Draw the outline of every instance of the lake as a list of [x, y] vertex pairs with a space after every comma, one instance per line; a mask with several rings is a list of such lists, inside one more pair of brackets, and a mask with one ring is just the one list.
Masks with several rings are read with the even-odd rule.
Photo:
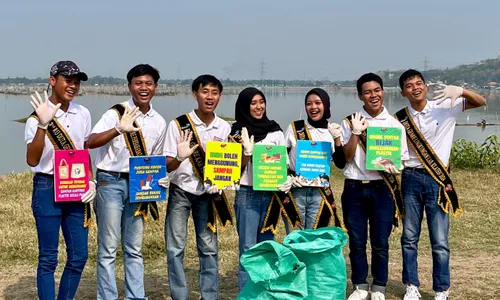
[[[29, 95], [12, 95], [0, 94], [0, 121], [3, 129], [0, 133], [1, 140], [5, 143], [5, 147], [0, 150], [1, 159], [0, 174], [15, 172], [21, 172], [30, 169], [25, 160], [26, 152], [26, 146], [24, 140], [24, 124], [12, 121], [20, 118], [27, 117], [32, 111]], [[290, 122], [306, 115], [304, 111], [304, 97], [307, 91], [305, 88], [303, 92], [286, 92], [281, 89], [263, 89], [267, 99], [267, 105], [268, 117], [277, 121], [285, 131]], [[152, 102], [155, 109], [166, 119], [167, 123], [179, 115], [188, 112], [196, 107], [196, 102], [190, 94], [173, 96], [155, 97]], [[360, 109], [362, 103], [357, 97], [354, 91], [329, 91], [331, 99], [331, 116], [330, 121], [340, 123], [344, 117]], [[464, 112], [457, 117], [458, 123], [476, 123], [484, 119], [489, 123], [500, 123], [498, 114], [500, 113], [500, 98], [497, 94], [496, 97], [487, 97], [488, 103], [486, 107]], [[103, 113], [114, 104], [127, 100], [127, 96], [93, 95], [76, 97], [74, 101], [87, 107], [91, 112], [93, 125], [98, 121]], [[499, 134], [500, 127], [490, 126], [483, 130], [478, 127], [456, 127], [455, 139], [462, 138], [482, 143], [488, 135]], [[407, 105], [407, 100], [401, 97], [397, 91], [386, 89], [385, 100], [384, 104], [391, 114]], [[234, 117], [234, 107], [237, 95], [224, 95], [217, 109], [218, 114], [230, 117]]]

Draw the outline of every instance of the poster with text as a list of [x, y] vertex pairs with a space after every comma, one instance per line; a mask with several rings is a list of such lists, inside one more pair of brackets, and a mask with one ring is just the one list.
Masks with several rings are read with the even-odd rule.
[[159, 180], [167, 176], [166, 165], [166, 156], [137, 156], [129, 158], [130, 171], [129, 176], [129, 188], [130, 202], [143, 202], [162, 201], [166, 200], [166, 189], [157, 184]]
[[240, 143], [219, 142], [209, 141], [206, 145], [204, 184], [205, 190], [208, 190], [212, 185], [216, 185], [219, 190], [239, 190], [241, 170], [242, 148]]
[[287, 151], [286, 146], [268, 145], [255, 145], [253, 151], [252, 159], [253, 169], [253, 189], [263, 191], [278, 191], [278, 186], [287, 181]]
[[367, 132], [366, 167], [367, 170], [377, 170], [382, 171], [386, 169], [390, 166], [395, 166], [397, 170], [401, 170], [401, 139], [402, 133], [401, 128], [393, 127], [368, 127]]
[[297, 142], [296, 155], [296, 172], [302, 186], [321, 187], [328, 187], [330, 184], [329, 180], [330, 178], [330, 163], [332, 155], [331, 144], [330, 142], [320, 142], [305, 140], [300, 140]]
[[90, 159], [88, 150], [55, 150], [54, 157], [54, 180], [55, 200], [56, 202], [81, 201], [82, 196], [89, 188], [89, 169]]

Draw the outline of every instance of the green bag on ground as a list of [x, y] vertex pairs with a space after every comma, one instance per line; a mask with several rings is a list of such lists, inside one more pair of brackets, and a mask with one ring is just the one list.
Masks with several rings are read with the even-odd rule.
[[255, 245], [248, 250], [241, 256], [240, 261], [242, 265], [249, 274], [249, 279], [246, 283], [243, 289], [237, 297], [238, 300], [267, 300], [276, 299], [291, 300], [306, 299], [307, 295], [307, 281], [305, 264], [299, 261], [291, 250], [273, 241], [265, 241]]
[[346, 265], [342, 250], [342, 248], [346, 245], [348, 237], [342, 229], [337, 227], [325, 227], [314, 230], [297, 230], [290, 233], [284, 240], [284, 245], [293, 251], [297, 258], [306, 265], [307, 275], [307, 283], [308, 297], [305, 299], [328, 300], [334, 300], [345, 299], [346, 295], [347, 276], [346, 271]]

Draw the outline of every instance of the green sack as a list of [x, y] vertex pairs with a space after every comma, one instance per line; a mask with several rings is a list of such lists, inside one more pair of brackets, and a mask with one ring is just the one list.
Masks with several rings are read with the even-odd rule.
[[335, 227], [326, 227], [314, 230], [297, 230], [290, 233], [284, 240], [284, 245], [293, 251], [297, 258], [306, 265], [307, 275], [307, 283], [308, 297], [305, 299], [329, 300], [345, 299], [346, 295], [347, 276], [346, 271], [346, 265], [342, 250], [346, 244], [348, 239], [346, 234], [341, 228]]
[[241, 300], [258, 300], [277, 299], [290, 300], [305, 299], [307, 296], [307, 279], [306, 275], [305, 264], [299, 261], [291, 250], [273, 241], [265, 241], [255, 245], [248, 250], [241, 256], [240, 261], [242, 265], [249, 274], [249, 279], [236, 299]]

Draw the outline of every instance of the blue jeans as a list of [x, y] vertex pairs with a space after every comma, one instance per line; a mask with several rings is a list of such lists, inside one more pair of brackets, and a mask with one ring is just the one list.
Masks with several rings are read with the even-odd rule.
[[370, 228], [370, 241], [372, 249], [371, 268], [371, 273], [373, 278], [372, 291], [378, 291], [384, 293], [388, 278], [389, 241], [389, 237], [392, 231], [394, 211], [394, 201], [392, 195], [383, 180], [370, 181], [368, 184], [358, 180], [352, 180], [346, 179], [342, 196], [342, 205], [344, 220], [349, 237], [350, 260], [352, 271], [351, 279], [354, 286], [367, 290], [368, 286], [367, 280], [368, 270], [366, 247], [368, 236], [368, 223]]
[[[322, 200], [322, 198], [319, 189], [314, 187], [304, 187], [302, 188], [295, 188], [291, 190], [292, 194], [299, 209], [303, 223], [303, 226], [297, 229], [310, 229], [314, 228], [315, 223]], [[292, 230], [290, 225], [288, 221], [284, 219], [285, 227], [288, 235]]]
[[188, 219], [191, 210], [194, 223], [196, 235], [196, 241], [200, 265], [199, 276], [199, 282], [201, 295], [201, 299], [210, 300], [218, 299], [219, 282], [218, 273], [218, 252], [217, 233], [212, 232], [207, 226], [208, 220], [208, 206], [212, 204], [207, 194], [199, 195], [195, 195], [187, 192], [172, 183], [169, 189], [169, 196], [167, 206], [165, 225], [165, 235], [167, 254], [168, 275], [171, 297], [175, 300], [186, 300], [189, 298], [186, 278], [184, 268], [184, 252], [187, 240]]
[[32, 209], [36, 224], [39, 252], [37, 272], [37, 287], [38, 297], [40, 300], [51, 299], [55, 299], [55, 287], [54, 272], [57, 266], [58, 260], [58, 253], [59, 231], [61, 228], [65, 240], [67, 255], [67, 261], [60, 282], [59, 291], [57, 299], [62, 300], [73, 299], [78, 287], [82, 273], [88, 257], [88, 228], [83, 227], [85, 206], [80, 202], [55, 203], [55, 198], [53, 177], [36, 175], [33, 177]]
[[427, 218], [427, 223], [432, 251], [433, 263], [433, 291], [440, 292], [450, 288], [450, 272], [449, 267], [450, 251], [448, 245], [449, 221], [449, 215], [445, 213], [439, 205], [437, 201], [439, 185], [424, 169], [408, 168], [403, 171], [402, 178], [402, 190], [405, 208], [405, 217], [403, 220], [403, 233], [401, 239], [403, 259], [403, 270], [402, 275], [403, 283], [419, 286], [417, 258], [418, 254], [418, 246], [424, 210]]
[[141, 252], [142, 246], [144, 220], [142, 216], [133, 216], [138, 203], [130, 203], [128, 179], [108, 172], [98, 171], [96, 176], [97, 180], [97, 194], [95, 203], [95, 208], [98, 227], [97, 276], [97, 299], [118, 299], [118, 294], [115, 276], [115, 261], [120, 238], [122, 243], [123, 259], [125, 274], [125, 293], [126, 299], [145, 299], [143, 257]]
[[[254, 191], [252, 186], [246, 186], [242, 185], [237, 193], [236, 191], [234, 209], [235, 209], [237, 230], [239, 237], [239, 256], [256, 244], [268, 240], [274, 240], [274, 235], [271, 231], [267, 231], [261, 234], [266, 214], [272, 195], [270, 192]], [[248, 279], [248, 274], [244, 269], [240, 263], [239, 265], [238, 276], [238, 288], [240, 292], [245, 285]]]

